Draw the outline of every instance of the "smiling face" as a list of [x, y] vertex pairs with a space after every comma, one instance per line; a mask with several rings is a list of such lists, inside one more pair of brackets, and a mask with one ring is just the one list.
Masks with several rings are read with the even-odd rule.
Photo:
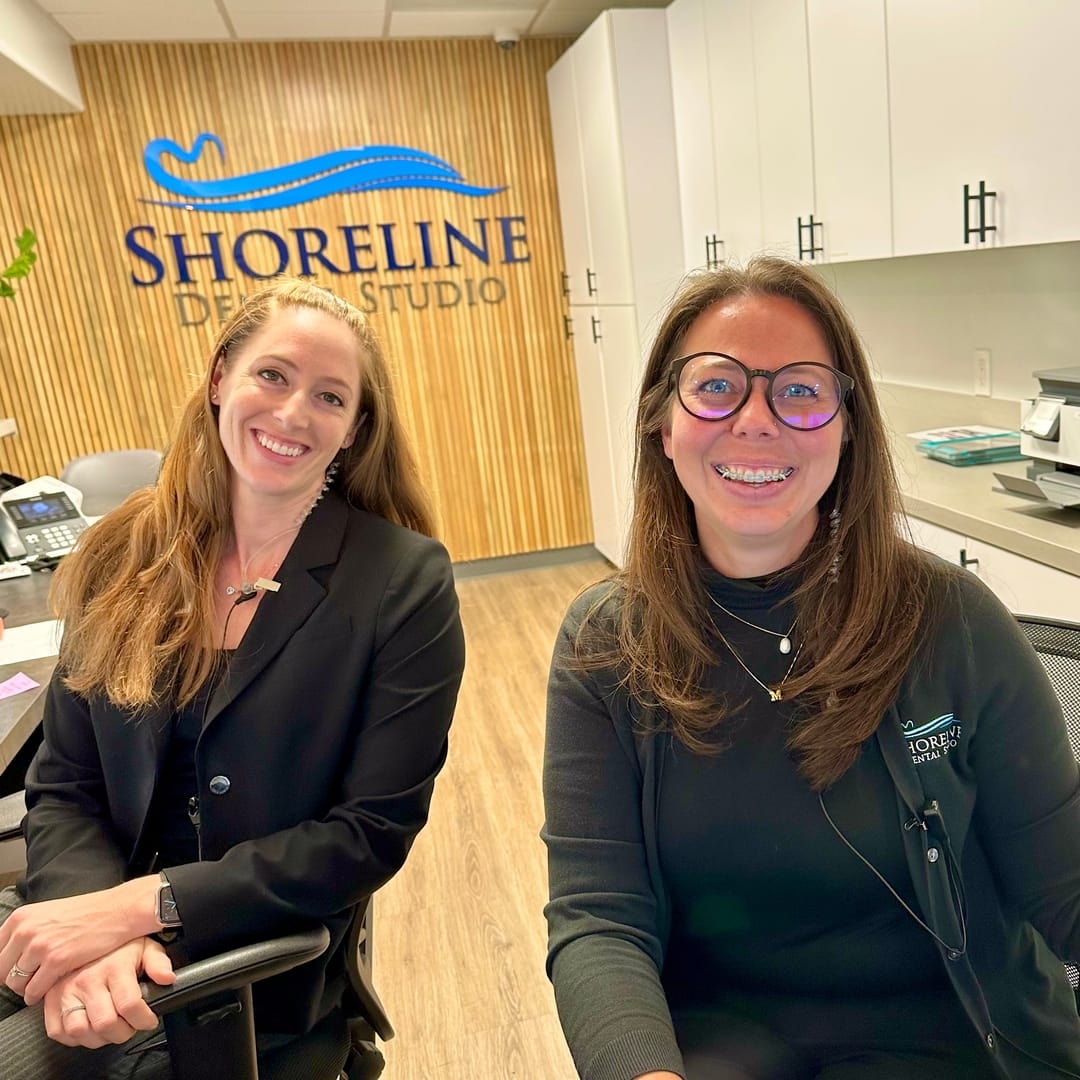
[[[702, 420], [688, 413], [672, 394], [671, 410], [662, 432], [664, 450], [692, 504], [702, 551], [710, 565], [731, 578], [745, 578], [773, 572], [794, 563], [811, 539], [818, 523], [818, 503], [836, 475], [843, 439], [843, 414], [821, 429], [799, 432], [779, 423], [767, 404], [765, 378], [755, 378], [749, 399], [739, 412], [723, 420]], [[680, 347], [681, 356], [706, 351], [723, 353], [740, 360], [746, 367], [772, 370], [794, 362], [834, 363], [821, 326], [802, 306], [784, 297], [751, 294], [736, 296], [708, 308], [694, 320]]]
[[339, 450], [353, 443], [361, 390], [362, 350], [349, 325], [315, 308], [285, 306], [274, 311], [263, 326], [231, 349], [226, 360], [217, 362], [211, 385], [211, 402], [218, 405], [218, 428], [223, 448], [232, 468], [232, 493], [235, 506], [239, 500], [254, 505], [285, 507], [314, 497], [321, 487], [326, 469]]

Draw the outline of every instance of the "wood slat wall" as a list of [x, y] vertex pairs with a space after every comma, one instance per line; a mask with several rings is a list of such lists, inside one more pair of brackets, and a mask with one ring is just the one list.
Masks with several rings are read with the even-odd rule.
[[[507, 53], [486, 40], [248, 44], [86, 45], [75, 50], [87, 111], [71, 116], [0, 117], [0, 265], [16, 252], [11, 240], [27, 225], [39, 233], [39, 262], [14, 301], [0, 301], [0, 415], [18, 418], [20, 435], [0, 441], [0, 468], [25, 476], [52, 473], [78, 453], [132, 446], [165, 447], [180, 404], [203, 369], [218, 317], [183, 327], [174, 293], [189, 292], [230, 305], [259, 285], [227, 262], [232, 280], [215, 282], [209, 259], [190, 263], [194, 284], [178, 286], [172, 261], [160, 286], [136, 287], [131, 280], [150, 271], [124, 247], [125, 233], [136, 224], [156, 228], [158, 255], [168, 251], [165, 234], [183, 233], [189, 251], [207, 251], [203, 232], [221, 232], [224, 251], [245, 230], [320, 228], [331, 237], [326, 253], [340, 266], [344, 258], [340, 226], [381, 223], [395, 223], [401, 263], [419, 255], [414, 222], [430, 220], [436, 238], [445, 218], [476, 242], [476, 217], [489, 219], [490, 264], [463, 253], [460, 266], [358, 275], [317, 274], [317, 280], [362, 305], [362, 288], [410, 282], [419, 304], [424, 282], [452, 281], [468, 296], [467, 279], [499, 278], [505, 299], [413, 310], [405, 304], [371, 314], [398, 376], [401, 406], [439, 510], [442, 535], [455, 559], [466, 560], [589, 543], [591, 532], [572, 354], [563, 336], [558, 212], [544, 75], [568, 41], [533, 39]], [[479, 199], [433, 189], [340, 194], [284, 210], [222, 214], [152, 206], [144, 199], [175, 198], [149, 179], [142, 156], [150, 139], [169, 138], [187, 148], [203, 130], [222, 138], [225, 161], [209, 145], [190, 167], [167, 158], [172, 172], [200, 180], [267, 169], [349, 146], [392, 143], [426, 150], [450, 161], [468, 182], [507, 190]], [[503, 265], [497, 217], [524, 216], [530, 261]]]

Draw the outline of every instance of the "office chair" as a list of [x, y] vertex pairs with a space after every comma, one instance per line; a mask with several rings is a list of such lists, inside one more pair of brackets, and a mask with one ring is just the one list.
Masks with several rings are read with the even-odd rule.
[[103, 515], [117, 506], [132, 492], [156, 482], [162, 458], [161, 451], [149, 449], [127, 449], [90, 454], [72, 459], [64, 467], [59, 479], [82, 492], [84, 499], [81, 509], [84, 516], [93, 517]]
[[[1080, 625], [1036, 616], [1017, 615], [1016, 619], [1040, 658], [1061, 703], [1069, 738], [1074, 754], [1080, 763]], [[1066, 962], [1066, 970], [1072, 989], [1080, 994], [1080, 969]]]
[[[173, 1080], [260, 1080], [255, 1053], [255, 1035], [251, 985], [320, 956], [329, 944], [329, 931], [320, 926], [307, 931], [247, 945], [179, 968], [175, 983], [166, 987], [144, 981], [143, 997], [162, 1019], [169, 1050]], [[347, 1032], [343, 1039], [339, 1028], [315, 1029], [282, 1052], [289, 1060], [279, 1063], [282, 1075], [304, 1076], [306, 1080], [327, 1080], [337, 1075], [348, 1080], [376, 1080], [386, 1064], [375, 1044], [376, 1036], [386, 1042], [395, 1033], [371, 981], [371, 931], [372, 905], [370, 899], [354, 914], [346, 944], [346, 967], [349, 983], [345, 1001]], [[26, 809], [23, 791], [0, 799], [0, 846], [22, 842], [21, 821]]]

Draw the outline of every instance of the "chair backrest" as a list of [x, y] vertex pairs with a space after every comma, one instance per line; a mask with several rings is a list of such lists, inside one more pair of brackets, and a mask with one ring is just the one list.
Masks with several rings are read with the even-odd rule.
[[1076, 757], [1080, 762], [1080, 624], [1018, 614], [1017, 620], [1041, 659], [1061, 703], [1071, 744]]
[[[1040, 658], [1060, 701], [1074, 755], [1080, 763], [1080, 625], [1066, 622], [1033, 616], [1017, 615], [1017, 620]], [[1080, 992], [1080, 970], [1066, 963], [1066, 971], [1073, 989]]]
[[102, 515], [119, 505], [132, 492], [156, 482], [162, 458], [161, 451], [150, 449], [129, 449], [90, 454], [73, 459], [63, 469], [60, 480], [82, 491], [84, 498], [82, 513], [90, 517]]

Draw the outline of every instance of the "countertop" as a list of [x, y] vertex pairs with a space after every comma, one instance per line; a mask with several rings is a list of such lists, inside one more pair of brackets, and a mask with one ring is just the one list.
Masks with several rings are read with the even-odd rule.
[[1019, 422], [1019, 404], [1015, 401], [958, 394], [881, 382], [874, 387], [892, 434], [893, 449], [904, 506], [907, 514], [1080, 577], [1080, 509], [1062, 509], [1002, 491], [993, 473], [1026, 476], [1027, 460], [999, 464], [958, 467], [930, 460], [915, 450], [915, 442], [905, 433], [956, 424], [985, 424], [1017, 430]]
[[[0, 700], [0, 774], [11, 763], [22, 746], [38, 727], [43, 711], [46, 688], [56, 663], [56, 656], [11, 664], [0, 664], [0, 682], [21, 672], [40, 684], [34, 689]], [[24, 577], [0, 581], [0, 607], [8, 610], [9, 614], [5, 621], [6, 626], [13, 627], [49, 618], [48, 596], [52, 573], [43, 572]], [[0, 795], [11, 788], [5, 779], [0, 784]]]

